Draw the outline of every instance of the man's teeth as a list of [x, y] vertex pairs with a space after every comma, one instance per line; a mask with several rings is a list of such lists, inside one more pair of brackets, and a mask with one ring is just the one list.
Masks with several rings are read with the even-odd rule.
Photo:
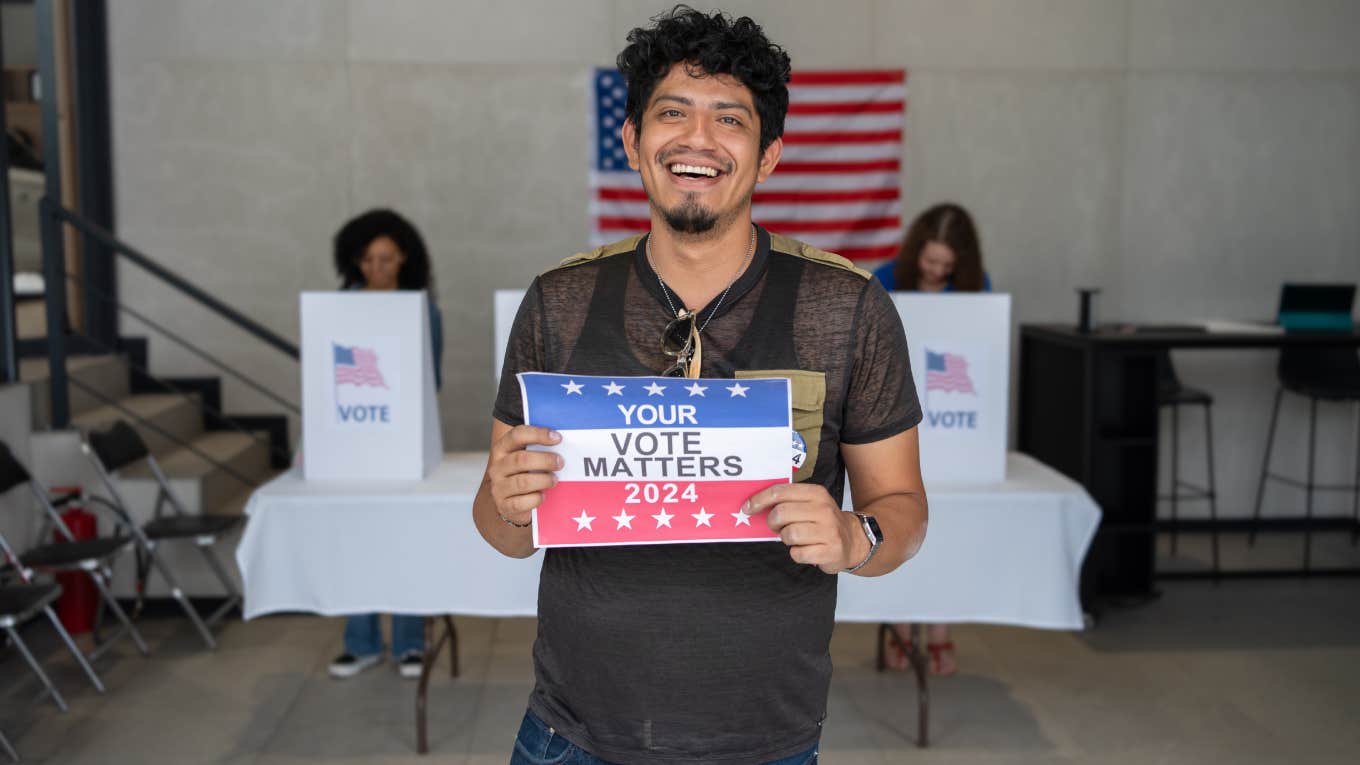
[[677, 163], [670, 166], [670, 171], [675, 174], [692, 174], [701, 175], [709, 177], [717, 177], [718, 171], [713, 168], [686, 165]]

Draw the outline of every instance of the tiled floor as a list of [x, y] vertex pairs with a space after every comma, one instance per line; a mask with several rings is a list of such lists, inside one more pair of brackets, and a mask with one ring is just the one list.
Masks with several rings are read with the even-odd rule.
[[[822, 752], [824, 763], [1202, 763], [1355, 762], [1360, 745], [1360, 579], [1163, 583], [1163, 597], [1140, 607], [1106, 611], [1096, 629], [1079, 634], [987, 626], [956, 628], [961, 674], [932, 683], [932, 747], [921, 751], [914, 744], [915, 699], [908, 676], [873, 672], [873, 625], [838, 626], [832, 649], [836, 667]], [[340, 646], [339, 620], [289, 615], [228, 625], [216, 653], [203, 652], [183, 619], [146, 620], [154, 657], [142, 660], [126, 643], [98, 664], [110, 693], [95, 695], [40, 624], [27, 630], [72, 706], [64, 715], [49, 703], [27, 706], [38, 686], [13, 652], [0, 658], [0, 727], [30, 763], [504, 763], [532, 682], [529, 655], [535, 624], [525, 619], [459, 619], [464, 676], [452, 680], [442, 665], [430, 691], [431, 757], [414, 754], [413, 683], [399, 678], [389, 665], [341, 683], [327, 677], [326, 664]]]

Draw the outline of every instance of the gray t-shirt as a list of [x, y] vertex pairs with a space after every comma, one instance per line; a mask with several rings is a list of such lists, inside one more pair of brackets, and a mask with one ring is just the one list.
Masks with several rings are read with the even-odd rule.
[[[834, 622], [837, 577], [793, 562], [784, 544], [763, 542], [549, 549], [544, 557], [539, 596], [539, 633], [534, 648], [536, 682], [529, 708], [565, 737], [598, 757], [620, 763], [711, 763], [754, 765], [805, 751], [819, 738], [831, 672], [828, 648]], [[703, 377], [788, 376], [794, 381], [794, 428], [805, 436], [808, 458], [794, 479], [820, 482], [839, 503], [845, 470], [839, 445], [878, 441], [914, 427], [921, 418], [901, 322], [887, 294], [875, 280], [800, 246], [759, 229], [756, 253], [703, 333]], [[671, 362], [660, 353], [659, 336], [672, 315], [640, 244], [548, 272], [534, 281], [520, 308], [510, 337], [494, 417], [509, 425], [523, 423], [517, 372], [533, 371], [604, 375], [656, 375]], [[711, 305], [698, 314], [706, 321]]]

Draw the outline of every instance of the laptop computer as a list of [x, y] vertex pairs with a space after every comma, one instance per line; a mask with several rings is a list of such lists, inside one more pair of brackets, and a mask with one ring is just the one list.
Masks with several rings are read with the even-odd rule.
[[1332, 331], [1350, 331], [1354, 324], [1352, 314], [1356, 289], [1356, 284], [1287, 284], [1282, 285], [1277, 321], [1278, 325], [1289, 330]]

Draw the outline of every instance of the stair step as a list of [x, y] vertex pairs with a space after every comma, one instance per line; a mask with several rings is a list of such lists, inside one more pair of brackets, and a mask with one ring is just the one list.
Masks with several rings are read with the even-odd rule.
[[[129, 396], [130, 375], [127, 363], [123, 357], [111, 354], [68, 356], [66, 368], [69, 377], [97, 391], [108, 399], [118, 400]], [[30, 385], [34, 429], [46, 429], [50, 422], [50, 383], [49, 364], [46, 358], [21, 358], [20, 363], [20, 380]], [[105, 401], [74, 383], [68, 385], [70, 410], [73, 417], [105, 405]]]
[[[192, 510], [202, 512], [220, 512], [219, 508], [236, 495], [262, 483], [270, 474], [267, 434], [261, 433], [248, 434], [235, 431], [211, 431], [198, 436], [186, 447], [178, 448], [157, 456], [157, 462], [172, 485], [198, 483], [194, 490], [176, 493]], [[122, 470], [118, 477], [121, 485], [129, 486], [138, 480], [151, 483], [150, 489], [154, 494], [154, 479], [147, 464], [142, 462]]]
[[[203, 432], [203, 418], [197, 396], [176, 394], [138, 394], [121, 398], [116, 404], [102, 405], [84, 412], [72, 418], [72, 425], [84, 432], [106, 428], [117, 420], [125, 420], [139, 433], [152, 454], [166, 454], [182, 447], [175, 441], [190, 443]], [[150, 421], [154, 428], [138, 420]]]

